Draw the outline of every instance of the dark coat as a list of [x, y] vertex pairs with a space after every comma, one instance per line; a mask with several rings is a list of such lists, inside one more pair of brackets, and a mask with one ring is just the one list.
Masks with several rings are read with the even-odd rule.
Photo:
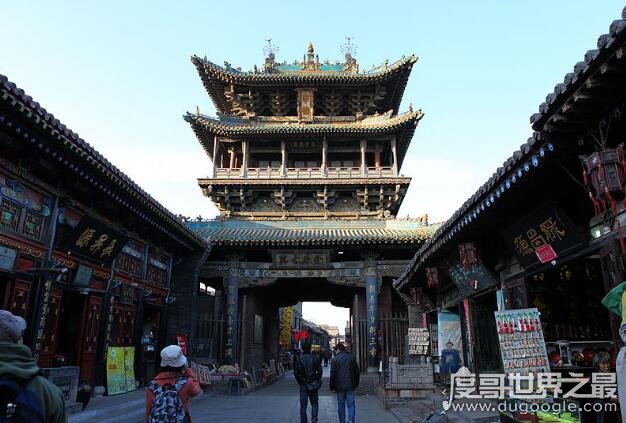
[[322, 372], [321, 361], [319, 356], [304, 353], [296, 361], [294, 369], [294, 375], [299, 385], [306, 386], [307, 390], [316, 390], [321, 387], [322, 379]]
[[353, 355], [347, 352], [341, 352], [336, 355], [331, 364], [330, 383], [330, 389], [336, 391], [353, 391], [358, 387], [360, 379], [360, 369]]

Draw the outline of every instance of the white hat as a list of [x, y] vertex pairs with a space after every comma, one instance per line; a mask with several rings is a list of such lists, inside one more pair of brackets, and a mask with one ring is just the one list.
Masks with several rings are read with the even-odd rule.
[[167, 367], [167, 366], [176, 368], [181, 367], [187, 364], [187, 359], [178, 345], [170, 345], [161, 350], [161, 367]]

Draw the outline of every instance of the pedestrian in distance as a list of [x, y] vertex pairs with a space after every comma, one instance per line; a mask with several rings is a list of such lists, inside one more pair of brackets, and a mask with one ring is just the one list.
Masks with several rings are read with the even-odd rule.
[[301, 423], [307, 423], [307, 410], [308, 402], [311, 402], [311, 423], [317, 423], [318, 417], [318, 391], [322, 384], [322, 369], [320, 356], [311, 354], [311, 344], [305, 341], [302, 345], [303, 352], [296, 361], [294, 369], [294, 375], [300, 387], [300, 409]]
[[348, 423], [355, 423], [355, 391], [359, 384], [360, 378], [360, 369], [353, 355], [347, 351], [344, 343], [339, 343], [335, 348], [336, 354], [331, 363], [330, 382], [330, 389], [336, 392], [339, 422], [346, 423], [346, 404], [348, 411]]
[[146, 423], [191, 423], [191, 418], [189, 412], [189, 400], [197, 395], [202, 391], [199, 383], [194, 373], [188, 366], [187, 359], [178, 345], [171, 345], [164, 348], [161, 352], [161, 363], [160, 368], [156, 376], [149, 384], [146, 390]]
[[23, 344], [23, 333], [26, 328], [26, 322], [22, 317], [14, 315], [6, 310], [0, 310], [0, 421], [20, 423], [66, 423], [66, 414], [64, 397], [59, 388], [46, 378], [39, 375], [40, 370], [29, 348]]

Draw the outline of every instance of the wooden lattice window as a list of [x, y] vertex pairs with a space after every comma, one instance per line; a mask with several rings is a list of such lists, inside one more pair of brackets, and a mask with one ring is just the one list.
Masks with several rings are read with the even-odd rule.
[[122, 253], [117, 256], [116, 261], [116, 268], [129, 274], [137, 276], [141, 276], [142, 270], [142, 261], [139, 259], [128, 254]]
[[148, 280], [159, 284], [165, 286], [167, 277], [167, 271], [158, 268], [154, 266], [150, 265], [149, 267], [148, 265]]
[[41, 215], [29, 210], [26, 213], [23, 229], [24, 234], [31, 237], [38, 239], [41, 237], [44, 219]]
[[19, 224], [21, 215], [21, 207], [9, 201], [3, 200], [0, 206], [0, 225], [4, 227], [13, 231], [18, 231]]

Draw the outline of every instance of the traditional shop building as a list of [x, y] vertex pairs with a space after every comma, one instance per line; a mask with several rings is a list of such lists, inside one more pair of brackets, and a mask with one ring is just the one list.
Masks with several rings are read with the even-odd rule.
[[363, 369], [378, 366], [377, 358], [392, 353], [379, 323], [387, 314], [403, 311], [406, 319], [407, 302], [392, 289], [391, 280], [400, 275], [416, 250], [435, 230], [425, 219], [403, 220], [395, 218], [411, 179], [401, 175], [400, 168], [416, 126], [422, 116], [421, 111], [398, 112], [404, 88], [416, 59], [413, 55], [362, 73], [348, 47], [344, 63], [320, 62], [311, 44], [302, 62], [278, 63], [271, 45], [267, 48], [264, 68], [246, 73], [227, 64], [223, 67], [199, 57], [191, 58], [218, 113], [218, 118], [205, 116], [198, 110], [185, 116], [214, 165], [213, 174], [198, 181], [203, 192], [219, 208], [220, 216], [216, 220], [187, 223], [190, 228], [213, 243], [214, 248], [199, 272], [205, 282], [216, 289], [216, 308], [223, 310], [227, 325], [227, 345], [215, 350], [214, 359], [240, 363], [243, 368], [257, 367], [277, 356], [279, 343], [279, 308], [292, 306], [301, 301], [331, 301], [334, 305], [351, 308], [354, 339], [353, 345]]
[[[395, 287], [411, 297], [432, 328], [447, 331], [438, 336], [439, 343], [450, 339], [463, 354], [465, 364], [474, 371], [482, 373], [517, 367], [540, 367], [538, 362], [503, 361], [497, 335], [508, 330], [496, 324], [494, 311], [538, 308], [551, 369], [590, 371], [594, 354], [604, 350], [615, 356], [618, 339], [616, 319], [600, 304], [607, 291], [624, 281], [625, 163], [622, 147], [626, 125], [624, 103], [626, 91], [623, 81], [626, 74], [626, 21], [617, 19], [610, 26], [609, 33], [599, 37], [596, 50], [589, 50], [546, 98], [531, 119], [534, 134], [454, 214], [415, 255], [406, 273], [395, 281]], [[535, 322], [524, 317], [521, 325], [534, 331]]]
[[207, 243], [189, 230], [173, 215], [100, 154], [8, 79], [0, 74], [0, 141], [2, 153], [0, 160], [0, 306], [24, 317], [29, 322], [25, 341], [32, 347], [41, 367], [80, 366], [80, 378], [91, 384], [104, 385], [106, 352], [109, 347], [129, 347], [134, 354], [135, 377], [143, 382], [152, 377], [159, 348], [172, 339], [178, 329], [178, 320], [166, 318], [178, 309], [177, 292], [197, 291], [197, 267], [208, 252]]

